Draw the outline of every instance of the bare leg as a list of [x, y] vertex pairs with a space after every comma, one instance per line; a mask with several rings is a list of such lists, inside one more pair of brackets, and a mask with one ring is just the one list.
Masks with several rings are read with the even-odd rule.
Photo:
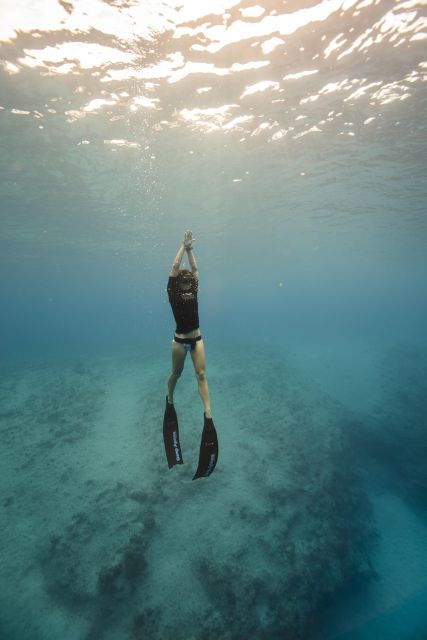
[[187, 353], [185, 348], [179, 343], [172, 341], [172, 372], [168, 379], [168, 399], [169, 403], [173, 403], [173, 393], [179, 377], [180, 377], [184, 366], [185, 358]]
[[175, 387], [179, 377], [178, 375], [172, 373], [169, 377], [168, 380], [168, 402], [172, 404], [173, 402], [173, 395]]
[[207, 379], [205, 373], [205, 353], [203, 341], [204, 340], [196, 341], [196, 345], [194, 349], [190, 351], [198, 382], [198, 390], [204, 406], [206, 417], [211, 418], [212, 416], [211, 412], [209, 392]]
[[205, 377], [204, 373], [202, 378], [199, 374], [198, 377], [198, 387], [199, 393], [203, 403], [207, 419], [212, 417], [211, 412], [209, 392], [208, 388], [208, 384], [206, 376]]

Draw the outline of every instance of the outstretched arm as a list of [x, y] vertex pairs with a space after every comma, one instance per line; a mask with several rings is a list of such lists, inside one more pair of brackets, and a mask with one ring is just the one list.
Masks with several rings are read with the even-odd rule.
[[187, 248], [187, 252], [188, 260], [190, 264], [193, 275], [198, 279], [199, 276], [197, 266], [192, 248], [191, 246]]
[[168, 274], [172, 277], [177, 277], [182, 258], [185, 251], [185, 247], [183, 243], [179, 249], [173, 262], [172, 268], [170, 274]]
[[199, 276], [195, 259], [191, 245], [192, 245], [194, 241], [191, 230], [187, 230], [185, 234], [184, 241], [184, 245], [186, 249], [187, 253], [188, 260], [193, 274], [198, 281]]
[[170, 274], [171, 277], [177, 277], [182, 258], [185, 250], [187, 250], [188, 255], [188, 259], [191, 267], [192, 272], [198, 279], [198, 274], [197, 267], [192, 251], [191, 244], [194, 242], [191, 230], [187, 230], [184, 236], [184, 240], [175, 257]]

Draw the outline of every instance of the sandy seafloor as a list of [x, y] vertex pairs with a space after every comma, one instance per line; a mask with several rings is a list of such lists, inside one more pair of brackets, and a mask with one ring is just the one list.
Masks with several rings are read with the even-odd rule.
[[102, 640], [302, 639], [319, 640], [421, 640], [427, 637], [427, 520], [425, 516], [425, 424], [426, 348], [349, 343], [334, 342], [284, 348], [269, 344], [229, 345], [207, 344], [207, 374], [220, 448], [218, 467], [210, 478], [191, 481], [196, 466], [204, 412], [189, 356], [174, 396], [185, 464], [168, 471], [163, 448], [162, 423], [170, 361], [169, 346], [100, 357], [76, 356], [65, 361], [34, 360], [5, 365], [1, 379], [1, 572], [7, 588], [0, 591], [0, 637], [5, 640]]

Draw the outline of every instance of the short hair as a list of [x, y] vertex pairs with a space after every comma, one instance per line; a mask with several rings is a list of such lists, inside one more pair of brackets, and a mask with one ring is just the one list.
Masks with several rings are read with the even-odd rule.
[[194, 275], [193, 274], [190, 270], [186, 269], [179, 269], [177, 276], [180, 279], [184, 278], [189, 278], [194, 279]]

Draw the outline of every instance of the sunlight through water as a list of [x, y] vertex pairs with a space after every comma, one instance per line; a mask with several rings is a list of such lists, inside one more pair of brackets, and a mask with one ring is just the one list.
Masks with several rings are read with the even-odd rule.
[[[355, 134], [366, 125], [367, 119], [382, 116], [381, 107], [392, 102], [414, 98], [418, 88], [425, 80], [424, 40], [427, 36], [426, 1], [412, 0], [392, 3], [388, 0], [324, 0], [318, 3], [277, 2], [274, 9], [227, 0], [220, 2], [104, 2], [93, 0], [82, 2], [3, 2], [0, 32], [3, 70], [9, 75], [24, 74], [31, 69], [42, 77], [67, 76], [72, 108], [56, 109], [70, 123], [108, 107], [112, 119], [130, 109], [142, 111], [158, 129], [179, 125], [209, 132], [218, 129], [228, 133], [239, 131], [243, 137], [254, 135], [259, 129], [254, 120], [261, 115], [268, 124], [262, 133], [269, 141], [278, 142], [286, 131], [296, 138], [303, 133], [323, 131], [335, 119], [346, 120], [345, 112], [357, 111], [359, 115], [352, 131], [344, 130], [345, 135]], [[3, 111], [22, 114], [23, 104], [6, 104], [3, 98]], [[333, 103], [335, 114], [332, 119], [327, 116], [331, 106], [330, 92], [336, 92]], [[221, 102], [224, 94], [232, 98], [233, 110]], [[214, 81], [214, 88], [208, 95], [202, 92], [203, 86]], [[382, 64], [385, 54], [388, 59], [387, 76]], [[40, 118], [34, 111], [28, 117]], [[298, 123], [300, 113], [307, 117]], [[335, 115], [341, 109], [345, 109], [342, 116]], [[264, 93], [261, 104], [258, 93]], [[183, 105], [183, 90], [187, 97]], [[280, 96], [284, 102], [274, 101]]]
[[[270, 162], [282, 167], [283, 181], [266, 189], [273, 212], [285, 197], [288, 201], [323, 188], [332, 172], [338, 182], [346, 181], [356, 151], [364, 156], [357, 189], [371, 189], [373, 158], [385, 157], [381, 146], [387, 141], [397, 149], [403, 131], [409, 156], [421, 157], [422, 126], [415, 117], [425, 106], [427, 17], [425, 0], [293, 0], [257, 3], [233, 0], [200, 1], [50, 0], [3, 2], [0, 29], [0, 124], [7, 153], [1, 160], [3, 198], [19, 197], [28, 211], [45, 194], [52, 202], [44, 208], [49, 231], [43, 238], [53, 238], [60, 191], [69, 190], [74, 199], [84, 193], [94, 200], [94, 210], [112, 209], [103, 228], [116, 234], [113, 244], [124, 249], [119, 230], [128, 235], [141, 221], [136, 195], [151, 199], [151, 229], [155, 237], [162, 198], [175, 193], [177, 207], [187, 207], [197, 187], [190, 185], [194, 170], [184, 171], [183, 156], [212, 175], [205, 200], [216, 213], [216, 234], [227, 226], [218, 197], [220, 184], [235, 187], [230, 197], [238, 197], [237, 185], [256, 187], [255, 179], [265, 167], [267, 184], [274, 174], [266, 169]], [[374, 177], [377, 187], [398, 170], [398, 156], [386, 153], [391, 166]], [[410, 192], [416, 207], [421, 210], [419, 174], [412, 173]], [[25, 235], [10, 216], [4, 227], [9, 238]], [[23, 158], [22, 147], [41, 155], [36, 168]], [[106, 177], [117, 173], [126, 177], [118, 182]], [[29, 219], [27, 239], [36, 223]], [[324, 156], [323, 173], [316, 157]], [[81, 237], [78, 242], [88, 244], [89, 236]], [[216, 157], [218, 165], [209, 163], [208, 158]], [[28, 196], [28, 179], [34, 187]], [[58, 155], [47, 152], [56, 147]]]

